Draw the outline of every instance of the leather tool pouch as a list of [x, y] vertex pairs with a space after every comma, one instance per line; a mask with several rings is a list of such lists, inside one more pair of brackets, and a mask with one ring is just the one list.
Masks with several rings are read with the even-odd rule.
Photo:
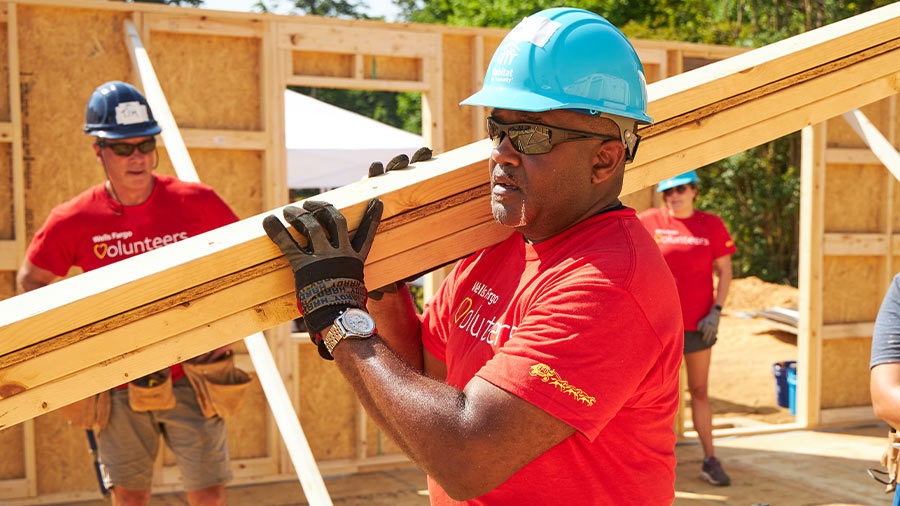
[[134, 411], [167, 410], [175, 407], [176, 401], [173, 390], [170, 369], [166, 368], [133, 381], [128, 384], [129, 405]]
[[69, 423], [79, 428], [88, 429], [101, 429], [105, 428], [108, 422], [110, 414], [110, 393], [108, 390], [60, 408], [64, 416]]
[[236, 414], [241, 408], [246, 391], [252, 381], [248, 373], [235, 367], [233, 353], [229, 352], [216, 362], [208, 363], [182, 363], [185, 373], [194, 388], [199, 405], [205, 417], [209, 418], [217, 415], [223, 418]]

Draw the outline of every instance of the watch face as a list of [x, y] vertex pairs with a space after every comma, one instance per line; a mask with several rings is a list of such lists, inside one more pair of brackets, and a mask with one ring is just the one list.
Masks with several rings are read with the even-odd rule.
[[341, 320], [344, 325], [350, 332], [363, 336], [367, 336], [371, 334], [375, 331], [375, 323], [369, 314], [362, 310], [358, 309], [348, 309], [342, 316]]

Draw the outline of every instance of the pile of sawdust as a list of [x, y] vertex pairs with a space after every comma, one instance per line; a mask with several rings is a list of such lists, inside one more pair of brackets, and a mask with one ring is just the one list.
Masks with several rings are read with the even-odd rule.
[[791, 286], [765, 282], [755, 276], [745, 278], [733, 279], [730, 286], [725, 306], [726, 311], [747, 311], [758, 310], [775, 307], [790, 308], [797, 308], [799, 293], [797, 288]]

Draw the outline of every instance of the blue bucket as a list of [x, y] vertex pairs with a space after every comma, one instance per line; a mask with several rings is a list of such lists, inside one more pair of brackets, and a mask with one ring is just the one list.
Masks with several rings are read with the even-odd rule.
[[790, 415], [796, 415], [796, 387], [797, 383], [796, 364], [794, 363], [792, 367], [788, 368], [786, 382], [787, 380], [789, 402]]
[[775, 378], [776, 401], [778, 406], [788, 408], [791, 404], [791, 389], [788, 383], [788, 376], [792, 370], [794, 374], [794, 382], [796, 382], [796, 361], [786, 361], [773, 364], [773, 371]]

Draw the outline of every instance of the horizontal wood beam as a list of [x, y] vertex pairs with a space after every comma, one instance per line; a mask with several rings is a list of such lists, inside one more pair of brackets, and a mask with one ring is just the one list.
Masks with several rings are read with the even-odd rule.
[[313, 25], [302, 23], [296, 27], [286, 24], [280, 25], [278, 45], [280, 49], [319, 52], [327, 52], [410, 58], [428, 58], [440, 54], [442, 41], [439, 33], [421, 33], [405, 30], [359, 27], [352, 29], [338, 29], [334, 27]]
[[[262, 215], [0, 302], [0, 427], [8, 426], [96, 392], [297, 316], [290, 273], [277, 248], [262, 235]], [[900, 3], [879, 9], [866, 28], [857, 20], [843, 25], [835, 40], [816, 34], [817, 45], [785, 44], [777, 54], [765, 49], [748, 60], [755, 66], [735, 65], [734, 75], [712, 65], [693, 71], [696, 88], [665, 80], [650, 86], [657, 123], [642, 130], [644, 137], [636, 162], [626, 170], [624, 194], [633, 192], [676, 174], [739, 152], [800, 128], [896, 93], [900, 80]], [[483, 140], [436, 157], [409, 170], [355, 183], [320, 196], [343, 211], [351, 225], [358, 223], [366, 202], [375, 196], [385, 201], [385, 216], [366, 266], [366, 281], [372, 288], [422, 272], [503, 239], [510, 231], [491, 220], [487, 196], [489, 142]], [[114, 346], [111, 336], [118, 334], [136, 337], [129, 351]], [[97, 353], [75, 353], [74, 345]], [[48, 367], [32, 367], [43, 359]], [[385, 240], [392, 233], [401, 240]], [[56, 359], [38, 358], [53, 353]], [[785, 75], [788, 62], [793, 72]]]
[[823, 254], [827, 256], [879, 256], [888, 254], [890, 246], [887, 234], [869, 233], [824, 233]]
[[294, 86], [303, 86], [323, 88], [350, 89], [363, 89], [379, 91], [418, 92], [430, 91], [429, 83], [424, 81], [371, 79], [361, 78], [350, 78], [315, 76], [296, 75], [286, 77], [286, 84]]
[[0, 271], [13, 271], [19, 269], [18, 261], [19, 249], [17, 240], [0, 240]]
[[830, 147], [825, 149], [825, 162], [831, 164], [852, 164], [875, 165], [881, 165], [880, 161], [874, 153], [869, 148], [838, 148]]
[[874, 413], [873, 407], [870, 404], [865, 406], [861, 406], [837, 408], [830, 408], [822, 409], [820, 415], [819, 426], [830, 426], [835, 425], [840, 426], [844, 426], [852, 424], [871, 423], [880, 423], [881, 421]]
[[[267, 146], [267, 136], [265, 131], [221, 130], [211, 129], [179, 128], [184, 144], [189, 148], [224, 149], [255, 150], [265, 150]], [[165, 145], [163, 140], [160, 145]]]
[[823, 339], [856, 338], [854, 337], [867, 338], [871, 338], [873, 334], [875, 321], [870, 322], [833, 323], [823, 325]]
[[185, 34], [215, 35], [237, 37], [260, 37], [264, 34], [265, 25], [264, 20], [256, 18], [238, 19], [210, 19], [207, 14], [199, 15], [185, 15], [175, 16], [148, 15], [145, 20], [151, 31], [166, 32], [173, 32]]
[[7, 143], [13, 142], [13, 126], [11, 122], [0, 122], [0, 142]]

